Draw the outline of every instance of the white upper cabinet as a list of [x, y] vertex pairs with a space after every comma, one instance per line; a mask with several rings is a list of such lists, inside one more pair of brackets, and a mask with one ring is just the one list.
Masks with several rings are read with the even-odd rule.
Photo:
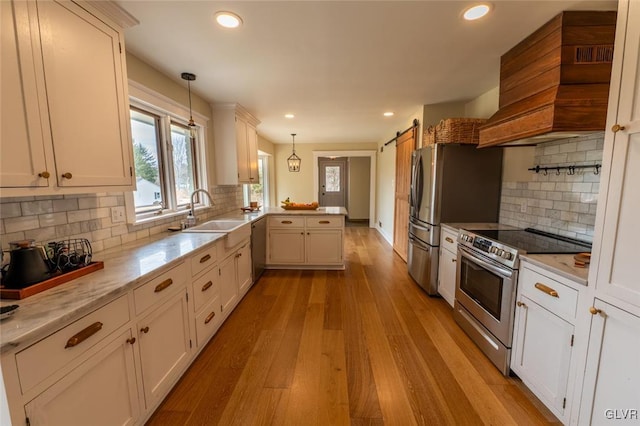
[[132, 156], [123, 36], [122, 30], [86, 10], [75, 3], [64, 1], [2, 3], [2, 141], [2, 185], [4, 195], [27, 195], [133, 189]]
[[54, 173], [51, 151], [51, 141], [48, 127], [42, 120], [40, 106], [46, 95], [42, 91], [44, 84], [38, 80], [36, 70], [42, 67], [37, 61], [39, 57], [33, 53], [38, 51], [37, 22], [32, 26], [28, 8], [35, 8], [35, 4], [26, 2], [17, 2], [1, 1], [0, 5], [1, 33], [1, 63], [0, 150], [0, 187], [48, 187], [49, 181], [46, 176]]
[[216, 184], [221, 185], [234, 185], [240, 183], [258, 183], [258, 168], [257, 161], [258, 153], [256, 127], [260, 122], [238, 104], [213, 105], [213, 116], [216, 176]]
[[605, 135], [603, 174], [600, 187], [593, 260], [589, 283], [595, 282], [597, 296], [614, 298], [640, 308], [640, 281], [637, 274], [638, 253], [637, 243], [640, 238], [640, 191], [638, 187], [640, 180], [640, 69], [638, 65], [640, 45], [640, 1], [621, 1], [619, 6], [615, 49], [608, 114], [608, 130]]

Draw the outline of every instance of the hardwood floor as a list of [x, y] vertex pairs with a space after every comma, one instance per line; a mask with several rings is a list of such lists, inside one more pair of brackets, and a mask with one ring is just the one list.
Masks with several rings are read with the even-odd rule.
[[429, 297], [407, 276], [406, 265], [377, 231], [367, 228], [346, 228], [345, 248], [348, 261], [345, 271], [267, 271], [250, 291], [151, 418], [148, 425], [398, 425], [430, 424], [491, 425], [559, 424], [556, 418], [516, 379], [503, 377], [452, 320], [452, 308], [442, 299]]

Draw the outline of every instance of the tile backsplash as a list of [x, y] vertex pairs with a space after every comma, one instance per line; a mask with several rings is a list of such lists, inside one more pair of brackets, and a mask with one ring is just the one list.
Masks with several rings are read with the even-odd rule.
[[[541, 230], [587, 241], [592, 241], [599, 188], [600, 174], [594, 174], [595, 168], [575, 169], [575, 174], [569, 175], [566, 170], [548, 172], [546, 176], [543, 172], [536, 173], [532, 170], [529, 180], [515, 182], [503, 181], [502, 190], [500, 212], [500, 223], [522, 228], [531, 227]], [[591, 135], [543, 144], [535, 147], [534, 165], [557, 167], [562, 166], [601, 164], [604, 140], [603, 132]]]
[[[91, 242], [93, 251], [97, 252], [166, 231], [169, 226], [177, 226], [184, 219], [184, 215], [132, 225], [125, 223], [113, 223], [111, 219], [111, 207], [125, 206], [124, 192], [110, 193], [47, 196], [15, 197], [0, 198], [0, 238], [2, 249], [7, 251], [10, 241], [33, 239], [38, 243], [42, 243], [70, 238], [86, 238]], [[203, 211], [198, 211], [197, 215], [199, 220], [238, 210], [243, 205], [242, 186], [222, 186], [214, 188], [209, 191], [213, 197], [214, 205]]]

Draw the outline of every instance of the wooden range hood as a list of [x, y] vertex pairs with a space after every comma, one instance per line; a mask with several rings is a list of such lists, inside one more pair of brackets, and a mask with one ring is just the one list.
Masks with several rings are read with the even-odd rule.
[[616, 20], [616, 11], [565, 11], [558, 15], [501, 57], [499, 109], [479, 130], [479, 146], [535, 144], [546, 141], [572, 137], [605, 129]]

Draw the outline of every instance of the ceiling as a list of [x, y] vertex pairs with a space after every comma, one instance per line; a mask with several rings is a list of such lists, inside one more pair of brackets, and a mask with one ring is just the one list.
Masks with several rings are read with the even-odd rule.
[[[616, 9], [616, 1], [492, 1], [493, 10], [487, 17], [471, 23], [460, 18], [464, 8], [477, 2], [455, 1], [140, 1], [119, 0], [118, 4], [139, 20], [140, 24], [125, 30], [127, 50], [186, 87], [186, 82], [180, 79], [181, 72], [192, 72], [198, 76], [191, 90], [212, 103], [239, 103], [259, 119], [258, 133], [275, 143], [291, 143], [291, 133], [297, 133], [296, 143], [342, 143], [383, 142], [408, 126], [410, 117], [423, 105], [472, 99], [498, 85], [500, 56], [562, 10]], [[214, 23], [213, 14], [221, 10], [233, 11], [242, 17], [243, 25], [235, 30], [224, 29]], [[394, 111], [394, 117], [382, 117], [384, 111]], [[294, 119], [284, 118], [285, 113], [295, 113]]]

